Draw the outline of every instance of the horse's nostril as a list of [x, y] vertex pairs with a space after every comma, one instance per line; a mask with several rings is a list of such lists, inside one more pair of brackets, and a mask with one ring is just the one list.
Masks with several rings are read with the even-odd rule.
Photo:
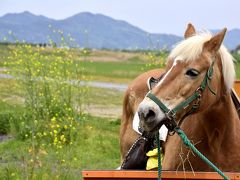
[[154, 119], [156, 116], [156, 114], [154, 110], [153, 110], [149, 107], [143, 107], [145, 106], [141, 107], [141, 105], [138, 111], [138, 115], [140, 119], [141, 120], [146, 122], [150, 122], [149, 123], [154, 120]]
[[150, 119], [153, 119], [155, 116], [155, 112], [154, 111], [150, 109], [146, 114], [145, 117], [146, 121]]
[[145, 117], [145, 116], [144, 112], [140, 111], [138, 111], [138, 115], [140, 119], [146, 118]]

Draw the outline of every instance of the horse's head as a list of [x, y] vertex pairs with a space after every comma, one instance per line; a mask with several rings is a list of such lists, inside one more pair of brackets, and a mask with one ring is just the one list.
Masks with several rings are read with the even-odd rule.
[[194, 27], [190, 24], [189, 24], [185, 33], [185, 39], [176, 46], [171, 52], [167, 60], [166, 71], [165, 75], [163, 77], [139, 105], [138, 114], [140, 118], [140, 126], [146, 131], [152, 132], [157, 130], [163, 123], [168, 123], [172, 118], [178, 123], [182, 118], [191, 113], [202, 112], [206, 110], [211, 106], [218, 102], [219, 98], [231, 88], [234, 81], [235, 75], [234, 66], [232, 57], [222, 44], [226, 32], [226, 28], [214, 36], [207, 32], [201, 33], [196, 33]]

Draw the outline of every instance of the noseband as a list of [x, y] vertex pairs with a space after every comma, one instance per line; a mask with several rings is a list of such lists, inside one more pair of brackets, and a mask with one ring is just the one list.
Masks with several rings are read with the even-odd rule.
[[[182, 122], [186, 117], [194, 112], [199, 108], [202, 95], [203, 91], [208, 87], [208, 88], [212, 94], [216, 95], [216, 93], [212, 90], [210, 86], [210, 82], [212, 78], [213, 74], [213, 70], [214, 62], [213, 62], [207, 71], [207, 72], [202, 82], [198, 88], [195, 91], [193, 95], [189, 97], [184, 101], [180, 103], [172, 109], [170, 109], [159, 99], [150, 91], [146, 96], [156, 103], [159, 107], [165, 114], [166, 115], [166, 119], [164, 123], [169, 130], [170, 134], [175, 132], [175, 128], [180, 126]], [[195, 99], [196, 101], [192, 106], [190, 110], [190, 111], [187, 112], [179, 122], [178, 124], [176, 121], [176, 113], [183, 109], [184, 109], [190, 105]]]

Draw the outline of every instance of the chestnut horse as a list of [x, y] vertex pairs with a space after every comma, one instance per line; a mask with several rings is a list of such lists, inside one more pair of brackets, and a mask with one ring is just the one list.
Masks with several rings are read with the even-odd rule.
[[[201, 96], [195, 100], [191, 101], [188, 106], [180, 109], [174, 114], [176, 122], [180, 124], [180, 127], [186, 134], [191, 141], [205, 156], [223, 171], [240, 171], [240, 121], [238, 115], [231, 98], [230, 91], [233, 85], [235, 74], [233, 58], [222, 44], [225, 35], [226, 29], [223, 30], [216, 35], [212, 35], [208, 32], [196, 33], [193, 25], [189, 24], [184, 36], [186, 38], [174, 48], [167, 59], [167, 64], [164, 76], [152, 90], [151, 94], [157, 98], [167, 109], [172, 109], [193, 95], [194, 93], [199, 92]], [[123, 158], [133, 142], [139, 135], [132, 130], [132, 120], [135, 113], [139, 114], [141, 128], [146, 131], [154, 133], [158, 129], [159, 125], [167, 121], [167, 113], [165, 113], [163, 108], [146, 95], [148, 91], [146, 83], [147, 79], [152, 76], [159, 77], [162, 71], [154, 70], [141, 75], [128, 87], [124, 101], [122, 122], [120, 131], [121, 153]], [[186, 170], [209, 171], [212, 169], [185, 146], [179, 136], [176, 134], [169, 136], [165, 144], [165, 152], [162, 167], [165, 170]], [[186, 115], [192, 108], [194, 104], [198, 104], [198, 108], [190, 114]], [[205, 80], [206, 79], [205, 88], [200, 88]], [[179, 122], [184, 117], [183, 121]]]

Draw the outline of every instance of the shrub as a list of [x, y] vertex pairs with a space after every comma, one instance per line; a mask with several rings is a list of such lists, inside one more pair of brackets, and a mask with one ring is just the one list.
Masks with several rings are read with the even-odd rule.
[[10, 124], [9, 120], [11, 116], [12, 115], [7, 112], [3, 113], [0, 113], [0, 135], [2, 135], [7, 134], [10, 130]]

